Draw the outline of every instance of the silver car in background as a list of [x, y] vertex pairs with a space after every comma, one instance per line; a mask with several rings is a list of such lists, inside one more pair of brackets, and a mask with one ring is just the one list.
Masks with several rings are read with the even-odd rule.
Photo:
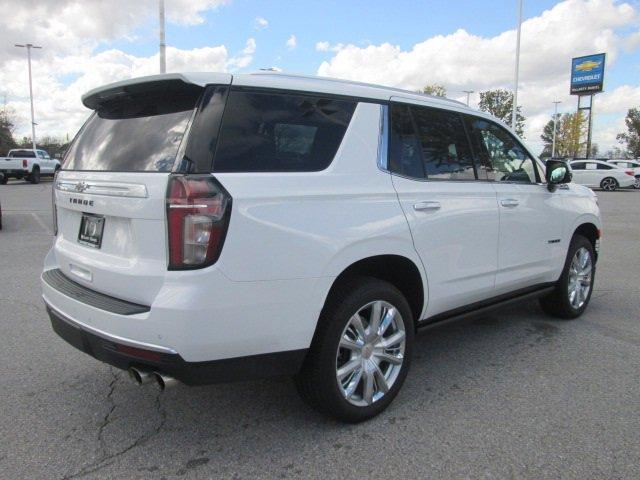
[[614, 165], [620, 168], [633, 170], [634, 175], [635, 179], [634, 188], [640, 189], [640, 159], [635, 160], [629, 159], [612, 159], [607, 162]]
[[573, 182], [592, 188], [600, 188], [606, 191], [614, 191], [620, 188], [633, 188], [636, 181], [633, 170], [621, 168], [605, 161], [589, 159], [584, 159], [580, 160], [574, 160], [569, 163], [573, 172]]

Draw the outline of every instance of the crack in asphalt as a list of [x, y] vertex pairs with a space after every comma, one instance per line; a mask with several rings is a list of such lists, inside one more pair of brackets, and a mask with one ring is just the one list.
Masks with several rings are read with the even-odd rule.
[[116, 408], [116, 404], [112, 397], [115, 389], [115, 385], [119, 378], [116, 372], [111, 367], [110, 370], [113, 378], [109, 385], [109, 391], [106, 398], [111, 402], [111, 407], [105, 416], [102, 423], [99, 426], [97, 439], [100, 446], [102, 450], [102, 457], [106, 456], [107, 448], [103, 436], [104, 430], [109, 424], [111, 420], [111, 416]]
[[112, 396], [119, 376], [112, 370], [113, 379], [109, 385], [109, 391], [106, 398], [113, 403], [98, 428], [97, 442], [100, 446], [101, 454], [97, 460], [83, 467], [76, 472], [63, 476], [60, 480], [68, 480], [80, 478], [98, 471], [113, 464], [114, 460], [134, 449], [145, 444], [162, 431], [166, 423], [167, 417], [167, 413], [161, 401], [162, 392], [160, 390], [155, 399], [155, 409], [159, 416], [159, 420], [154, 428], [149, 432], [143, 434], [123, 449], [111, 454], [107, 454], [107, 446], [103, 437], [105, 428], [112, 422], [112, 415], [118, 405], [113, 400]]

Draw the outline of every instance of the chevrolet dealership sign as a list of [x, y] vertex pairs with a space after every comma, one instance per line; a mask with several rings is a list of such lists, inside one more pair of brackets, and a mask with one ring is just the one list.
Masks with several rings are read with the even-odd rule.
[[575, 95], [589, 95], [603, 91], [603, 83], [605, 63], [605, 53], [573, 58], [572, 63], [570, 87], [570, 94]]

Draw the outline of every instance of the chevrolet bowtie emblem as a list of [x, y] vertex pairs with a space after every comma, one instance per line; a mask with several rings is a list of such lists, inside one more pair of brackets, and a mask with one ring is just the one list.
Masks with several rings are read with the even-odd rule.
[[80, 193], [81, 193], [88, 189], [89, 186], [84, 182], [80, 182], [75, 185], [75, 190]]

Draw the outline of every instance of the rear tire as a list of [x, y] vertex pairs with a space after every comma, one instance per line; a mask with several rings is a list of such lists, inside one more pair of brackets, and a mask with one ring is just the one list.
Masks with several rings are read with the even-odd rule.
[[563, 319], [574, 319], [580, 316], [587, 307], [593, 290], [595, 275], [595, 253], [592, 243], [586, 238], [580, 235], [575, 235], [570, 244], [562, 275], [558, 281], [553, 292], [539, 300], [542, 309], [549, 315]]
[[34, 167], [32, 172], [28, 177], [27, 175], [26, 180], [33, 184], [37, 184], [40, 183], [40, 171], [38, 167]]
[[606, 177], [601, 181], [600, 186], [602, 190], [607, 191], [614, 191], [618, 189], [619, 185], [618, 181], [614, 178], [610, 177]]
[[409, 370], [414, 336], [414, 325], [411, 310], [405, 297], [391, 284], [372, 277], [356, 277], [342, 284], [328, 300], [321, 313], [317, 329], [302, 369], [294, 378], [298, 391], [305, 402], [317, 411], [345, 422], [356, 423], [372, 418], [387, 408], [399, 391]]
[[635, 181], [633, 187], [633, 188], [638, 189], [640, 189], [640, 175], [636, 175], [638, 176], [635, 176]]
[[0, 184], [2, 185], [6, 185], [8, 181], [8, 177], [7, 176], [4, 176], [0, 177]]

